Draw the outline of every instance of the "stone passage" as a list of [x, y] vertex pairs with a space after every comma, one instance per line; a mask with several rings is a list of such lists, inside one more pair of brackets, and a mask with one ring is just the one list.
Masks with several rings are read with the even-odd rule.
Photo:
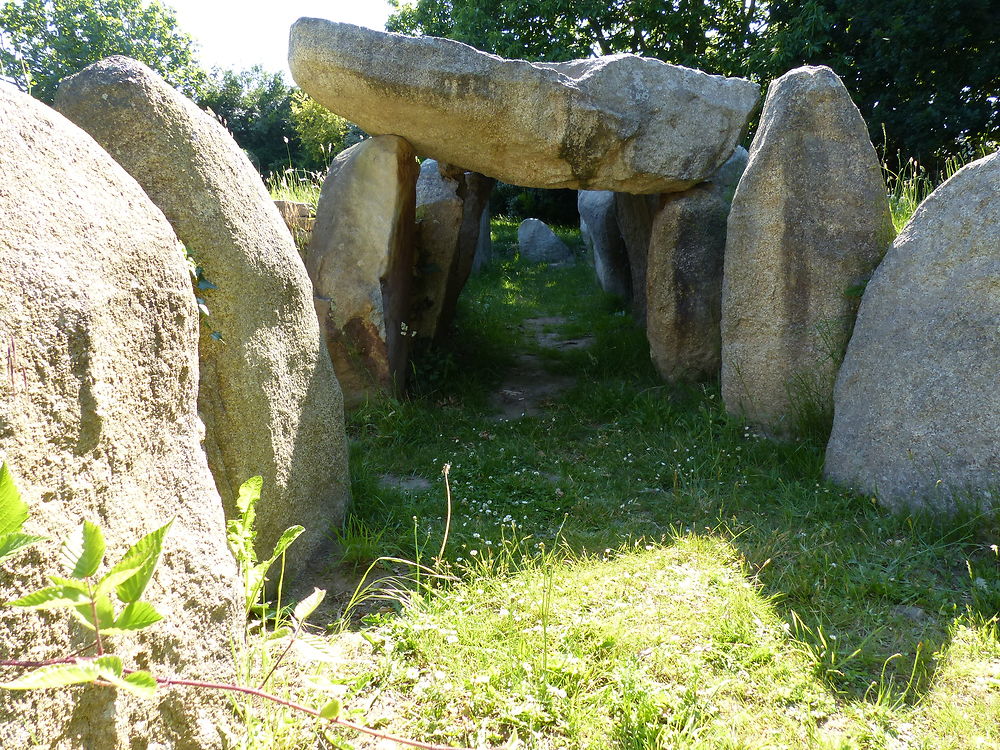
[[617, 55], [555, 64], [505, 60], [451, 40], [429, 37], [411, 38], [313, 18], [301, 18], [291, 27], [289, 64], [297, 84], [326, 107], [374, 134], [396, 133], [411, 142], [418, 153], [515, 184], [532, 187], [595, 189], [642, 193], [682, 190], [708, 178], [732, 154], [759, 94], [758, 86], [744, 79], [724, 78], [634, 55]]
[[352, 408], [376, 392], [389, 392], [405, 384], [410, 340], [404, 327], [408, 318], [413, 262], [413, 236], [418, 165], [411, 145], [397, 136], [376, 136], [347, 149], [334, 159], [322, 188], [317, 209], [317, 219], [305, 261], [312, 281], [317, 315], [348, 407]]
[[827, 477], [867, 493], [876, 493], [888, 506], [952, 510], [958, 502], [996, 505], [1000, 479], [1000, 178], [1000, 152], [963, 167], [924, 202], [895, 242], [869, 283], [862, 302], [854, 332], [836, 386], [834, 424], [826, 455]]
[[790, 72], [771, 83], [745, 172], [739, 183], [729, 216], [722, 299], [722, 393], [727, 409], [774, 433], [788, 433], [798, 416], [832, 410], [833, 381], [852, 327], [859, 291], [891, 242], [893, 233], [885, 187], [878, 160], [862, 118], [839, 78], [827, 67], [805, 67]]
[[[147, 67], [129, 58], [113, 57], [94, 64], [59, 84], [56, 108], [87, 130], [143, 187], [216, 288], [204, 292], [211, 322], [201, 328], [199, 409], [206, 426], [206, 450], [215, 481], [229, 514], [234, 514], [238, 486], [252, 475], [264, 476], [264, 492], [258, 515], [260, 552], [268, 554], [284, 528], [299, 523], [307, 529], [288, 553], [289, 575], [297, 576], [309, 558], [325, 549], [330, 525], [341, 522], [348, 498], [347, 452], [341, 392], [317, 324], [309, 278], [289, 233], [255, 169], [224, 128]], [[213, 329], [223, 334], [224, 344], [210, 336]]]
[[[161, 563], [145, 596], [166, 619], [147, 631], [116, 639], [114, 651], [127, 664], [149, 665], [157, 675], [214, 681], [235, 680], [230, 646], [242, 635], [242, 601], [235, 561], [227, 548], [222, 504], [202, 449], [196, 401], [198, 391], [197, 310], [183, 253], [170, 225], [137, 184], [89, 135], [38, 101], [2, 85], [0, 92], [0, 331], [7, 354], [7, 371], [0, 381], [0, 449], [31, 512], [26, 531], [50, 538], [23, 556], [47, 572], [65, 574], [59, 543], [78, 531], [83, 518], [102, 525], [110, 561], [116, 562], [137, 539], [173, 519]], [[232, 715], [225, 697], [205, 691], [159, 693], [155, 701], [138, 701], [101, 686], [68, 689], [4, 692], [0, 701], [0, 748], [96, 748], [115, 750], [157, 746], [186, 750], [221, 750], [225, 745], [219, 729]], [[48, 659], [70, 654], [86, 644], [85, 631], [64, 614], [53, 615], [0, 608], [0, 643], [5, 658]], [[14, 573], [17, 561], [0, 575], [0, 601], [8, 602], [44, 584], [39, 574], [26, 581]]]

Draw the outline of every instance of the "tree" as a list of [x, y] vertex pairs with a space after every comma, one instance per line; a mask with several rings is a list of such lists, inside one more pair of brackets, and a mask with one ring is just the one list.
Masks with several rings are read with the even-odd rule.
[[197, 64], [193, 39], [178, 29], [174, 12], [157, 1], [128, 0], [7, 0], [0, 9], [0, 74], [19, 88], [46, 102], [52, 102], [58, 82], [93, 62], [115, 54], [127, 55], [144, 63], [164, 76], [166, 80], [189, 96], [194, 95], [205, 80], [205, 73]]
[[301, 148], [292, 120], [292, 88], [287, 85], [281, 73], [269, 73], [259, 65], [240, 72], [215, 70], [197, 97], [198, 105], [210, 110], [225, 125], [239, 145], [245, 150], [259, 171], [266, 174], [291, 166], [291, 162], [300, 167]]
[[887, 156], [913, 157], [938, 170], [946, 156], [973, 157], [980, 148], [996, 148], [1000, 138], [1000, 17], [994, 0], [883, 0], [879, 3], [857, 0], [776, 0], [770, 3], [770, 22], [765, 42], [758, 51], [758, 65], [773, 77], [801, 64], [827, 64], [841, 76], [867, 122], [874, 142], [886, 140]]
[[407, 4], [392, 0], [396, 10], [387, 23], [388, 30], [450, 37], [505, 57], [556, 61], [622, 52], [629, 52], [726, 75], [749, 75], [747, 51], [762, 30], [765, 5], [757, 0], [558, 0], [421, 0]]
[[338, 153], [346, 147], [349, 135], [349, 124], [346, 120], [331, 112], [300, 90], [295, 90], [291, 98], [291, 121], [304, 153], [312, 162], [322, 168]]

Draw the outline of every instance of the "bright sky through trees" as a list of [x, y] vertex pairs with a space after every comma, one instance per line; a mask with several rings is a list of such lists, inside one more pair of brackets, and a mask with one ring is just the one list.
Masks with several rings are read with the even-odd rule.
[[283, 71], [289, 83], [292, 79], [287, 68], [287, 44], [289, 26], [300, 17], [309, 16], [351, 23], [381, 30], [391, 10], [385, 0], [161, 0], [176, 11], [179, 29], [192, 35], [198, 43], [200, 60], [206, 68], [216, 67], [242, 70], [258, 63], [271, 72]]

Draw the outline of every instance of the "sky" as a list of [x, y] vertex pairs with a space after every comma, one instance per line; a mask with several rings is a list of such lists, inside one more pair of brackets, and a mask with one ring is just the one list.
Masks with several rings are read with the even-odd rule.
[[304, 16], [340, 21], [382, 30], [391, 9], [385, 0], [163, 0], [163, 4], [172, 7], [176, 12], [179, 29], [193, 36], [198, 44], [201, 63], [207, 68], [216, 67], [241, 70], [260, 63], [267, 71], [283, 71], [288, 81], [292, 80], [287, 65], [288, 31], [294, 21]]

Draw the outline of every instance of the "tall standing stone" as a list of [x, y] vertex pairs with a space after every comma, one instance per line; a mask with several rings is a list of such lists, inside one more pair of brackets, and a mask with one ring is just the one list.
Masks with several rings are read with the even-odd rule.
[[645, 327], [647, 306], [646, 293], [646, 281], [649, 245], [651, 237], [653, 219], [662, 201], [662, 195], [637, 195], [618, 193], [615, 197], [616, 218], [625, 247], [630, 275], [632, 317], [640, 325]]
[[316, 221], [305, 264], [312, 280], [317, 315], [348, 408], [352, 408], [377, 392], [387, 393], [404, 386], [408, 363], [409, 341], [407, 326], [412, 275], [415, 196], [418, 166], [413, 148], [403, 138], [387, 135], [368, 139], [339, 154], [331, 164], [319, 198]]
[[866, 493], [875, 493], [888, 507], [951, 510], [960, 502], [997, 507], [996, 491], [1000, 482], [1000, 153], [996, 153], [962, 168], [923, 203], [892, 246], [865, 290], [853, 335], [836, 384], [834, 424], [826, 454], [827, 477]]
[[[326, 548], [330, 526], [342, 520], [349, 494], [342, 395], [316, 321], [310, 281], [289, 233], [255, 169], [225, 129], [141, 63], [122, 57], [112, 57], [94, 64], [61, 82], [55, 101], [58, 109], [89, 132], [140, 184], [165, 215], [214, 288], [203, 293], [211, 315], [201, 329], [199, 409], [206, 426], [206, 448], [210, 466], [228, 515], [233, 515], [239, 484], [256, 474], [264, 477], [263, 500], [258, 511], [259, 553], [267, 554], [285, 527], [299, 523], [307, 530], [288, 551], [288, 576], [304, 575], [307, 562]], [[222, 334], [223, 342], [212, 337], [213, 330]]]
[[615, 192], [607, 191], [586, 191], [582, 190], [578, 192], [577, 205], [581, 220], [581, 233], [592, 251], [596, 276], [603, 291], [616, 295], [627, 301], [631, 301], [632, 291], [631, 271], [623, 237], [617, 221]]
[[879, 162], [862, 118], [839, 78], [827, 67], [803, 67], [786, 74], [771, 83], [746, 168], [735, 195], [729, 217], [722, 300], [722, 395], [728, 410], [777, 433], [791, 433], [799, 416], [831, 410], [833, 382], [852, 327], [857, 304], [856, 289], [868, 279], [891, 240], [893, 231]]
[[480, 272], [492, 261], [493, 255], [493, 251], [491, 231], [491, 219], [490, 208], [487, 201], [480, 218], [480, 228], [477, 240], [471, 272], [476, 273]]
[[488, 204], [496, 181], [479, 173], [463, 171], [458, 175], [459, 193], [463, 202], [463, 217], [459, 232], [457, 256], [454, 271], [449, 277], [441, 314], [444, 329], [450, 325], [454, 318], [459, 297], [472, 272], [479, 244], [480, 236], [484, 226], [488, 236], [489, 230]]
[[736, 147], [759, 96], [759, 86], [745, 79], [725, 78], [635, 55], [615, 55], [556, 63], [533, 63], [521, 60], [505, 60], [453, 40], [430, 37], [413, 38], [314, 18], [301, 18], [290, 28], [289, 65], [296, 83], [321, 104], [373, 134], [393, 133], [408, 139], [421, 154], [518, 185], [546, 188], [599, 189], [645, 194], [684, 189], [710, 177]]
[[666, 194], [652, 222], [647, 271], [647, 333], [652, 361], [662, 377], [671, 382], [709, 379], [717, 376], [720, 368], [721, 340], [721, 296], [728, 213], [733, 192], [747, 162], [748, 152], [740, 147], [710, 181], [683, 192]]
[[[0, 384], [0, 450], [31, 513], [25, 531], [50, 539], [2, 564], [0, 601], [7, 602], [49, 583], [41, 573], [69, 574], [58, 544], [77, 533], [84, 518], [103, 527], [108, 565], [116, 562], [137, 539], [173, 519], [160, 564], [144, 596], [166, 619], [145, 630], [108, 639], [127, 667], [150, 669], [155, 675], [229, 683], [237, 677], [230, 650], [242, 636], [242, 599], [235, 562], [227, 547], [223, 510], [202, 447], [196, 402], [198, 385], [197, 310], [184, 255], [169, 224], [136, 183], [91, 137], [49, 108], [7, 86], [0, 86], [0, 331], [7, 354]], [[62, 690], [2, 691], [0, 702], [0, 746], [7, 748], [98, 748], [112, 750], [153, 746], [189, 750], [224, 747], [220, 729], [232, 719], [226, 699], [206, 691], [160, 690], [152, 701], [139, 701], [107, 687], [91, 686]], [[40, 613], [0, 608], [0, 651], [5, 659], [47, 660], [66, 656], [92, 643], [92, 634], [65, 613]], [[5, 667], [3, 679], [13, 679], [17, 672]]]
[[421, 164], [416, 191], [416, 249], [415, 274], [411, 299], [411, 328], [418, 337], [434, 339], [448, 326], [443, 317], [449, 280], [456, 272], [459, 258], [460, 236], [464, 218], [464, 204], [461, 193], [460, 173], [453, 176], [443, 175], [436, 160], [428, 159]]

